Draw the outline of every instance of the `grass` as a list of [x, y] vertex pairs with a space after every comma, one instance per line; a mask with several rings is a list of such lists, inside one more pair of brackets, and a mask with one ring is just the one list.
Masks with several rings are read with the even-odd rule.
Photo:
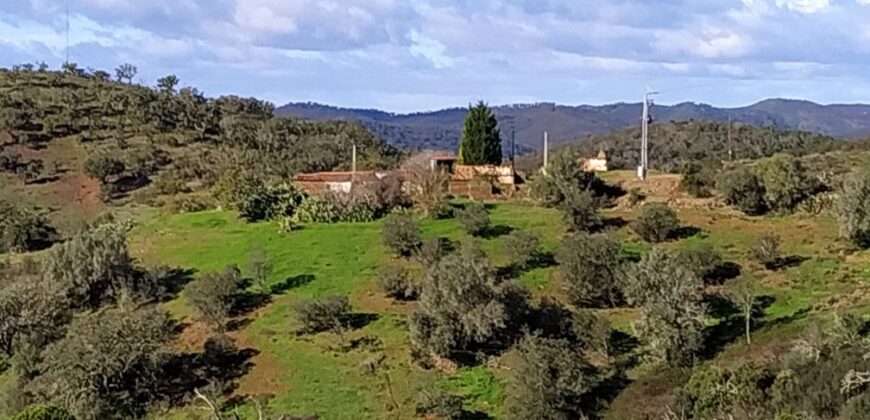
[[[154, 218], [144, 223], [133, 232], [132, 247], [137, 257], [149, 264], [170, 264], [193, 269], [199, 274], [222, 269], [234, 263], [244, 270], [250, 249], [261, 247], [273, 262], [274, 272], [268, 281], [273, 285], [306, 275], [310, 280], [279, 296], [240, 333], [245, 342], [261, 352], [256, 361], [270, 360], [268, 367], [256, 365], [242, 381], [241, 388], [249, 391], [276, 394], [269, 404], [273, 409], [294, 414], [316, 414], [328, 419], [387, 418], [391, 416], [406, 418], [413, 415], [413, 400], [418, 389], [438, 381], [466, 397], [470, 408], [485, 413], [494, 413], [501, 404], [499, 384], [485, 366], [451, 375], [424, 370], [411, 364], [405, 316], [391, 302], [378, 296], [373, 284], [373, 278], [378, 268], [393, 258], [381, 243], [380, 223], [357, 224], [311, 225], [290, 234], [280, 234], [276, 225], [269, 223], [245, 224], [232, 213], [215, 211]], [[379, 343], [373, 347], [343, 352], [336, 349], [341, 340], [333, 334], [322, 334], [311, 337], [297, 336], [292, 306], [301, 299], [336, 294], [351, 294], [354, 309], [379, 316], [376, 321], [343, 337], [346, 341], [369, 336]], [[553, 249], [561, 232], [560, 222], [553, 211], [520, 204], [505, 204], [491, 209], [493, 224], [534, 231], [545, 238], [545, 247]], [[456, 227], [456, 220], [423, 221], [424, 237], [446, 237], [457, 243], [473, 239]], [[519, 281], [542, 291], [550, 281], [552, 269], [536, 269], [524, 274]], [[477, 239], [497, 264], [507, 264], [501, 237]], [[385, 356], [385, 369], [377, 375], [365, 375], [358, 366], [366, 359], [381, 354]], [[176, 318], [188, 318], [190, 313], [182, 297], [167, 305]]]
[[[273, 262], [274, 272], [268, 282], [276, 284], [306, 276], [309, 280], [298, 284], [252, 316], [252, 322], [236, 333], [238, 341], [259, 351], [251, 371], [241, 380], [239, 393], [274, 395], [269, 404], [274, 410], [294, 414], [316, 414], [329, 419], [414, 418], [414, 399], [418, 389], [436, 386], [465, 397], [468, 410], [499, 418], [504, 397], [502, 373], [483, 366], [464, 368], [452, 374], [424, 370], [411, 362], [405, 314], [412, 312], [414, 304], [397, 303], [383, 297], [372, 282], [378, 268], [394, 259], [381, 243], [380, 222], [361, 224], [309, 225], [296, 232], [282, 235], [274, 223], [245, 224], [229, 212], [208, 212], [172, 216], [152, 216], [133, 232], [132, 247], [137, 257], [148, 264], [171, 264], [203, 272], [219, 270], [232, 263], [244, 269], [249, 251], [261, 246]], [[829, 245], [836, 241], [836, 224], [828, 216], [746, 217], [725, 209], [682, 208], [678, 211], [683, 224], [700, 229], [700, 234], [662, 245], [668, 247], [694, 247], [706, 242], [722, 252], [726, 260], [739, 264], [744, 274], [758, 278], [762, 293], [774, 299], [764, 312], [764, 326], [754, 333], [752, 347], [739, 341], [726, 345], [715, 359], [722, 362], [766, 357], [780, 350], [811, 321], [837, 308], [860, 308], [870, 312], [870, 294], [863, 285], [870, 276], [870, 256], [863, 252], [842, 260]], [[297, 336], [293, 306], [298, 300], [338, 293], [350, 295], [355, 310], [377, 316], [373, 322], [342, 337], [327, 333], [313, 336]], [[519, 202], [504, 202], [491, 206], [492, 225], [531, 231], [541, 236], [546, 250], [553, 252], [563, 231], [558, 213]], [[631, 373], [635, 380], [615, 402], [610, 418], [622, 414], [654, 413], [672, 400], [673, 379], [664, 378], [654, 369], [645, 366]], [[804, 257], [800, 264], [775, 272], [764, 270], [748, 258], [749, 250], [760, 235], [771, 232], [781, 236], [784, 255]], [[560, 295], [554, 279], [556, 267], [529, 269], [517, 279], [538, 295]], [[424, 237], [445, 237], [457, 243], [472, 240], [452, 219], [422, 221]], [[619, 330], [630, 333], [638, 312], [629, 308], [599, 311]], [[508, 263], [502, 236], [476, 239], [498, 267]], [[651, 248], [639, 241], [626, 225], [618, 231], [627, 254], [639, 257]], [[177, 318], [190, 321], [190, 312], [182, 297], [166, 305]], [[373, 375], [363, 372], [359, 365], [372, 357], [383, 358], [382, 368]], [[340, 344], [365, 338], [369, 344], [348, 351], [340, 350]], [[610, 210], [605, 217], [633, 218], [630, 211]], [[244, 405], [240, 410], [248, 418], [254, 413]]]

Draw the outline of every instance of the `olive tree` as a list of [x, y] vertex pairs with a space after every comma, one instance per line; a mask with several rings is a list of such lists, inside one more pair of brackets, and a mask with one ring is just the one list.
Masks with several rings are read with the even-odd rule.
[[635, 326], [638, 335], [648, 346], [653, 358], [675, 366], [685, 365], [691, 362], [694, 355], [702, 345], [703, 328], [705, 324], [705, 306], [703, 302], [702, 283], [691, 269], [681, 264], [679, 254], [659, 248], [654, 248], [637, 264], [629, 272], [625, 292], [630, 302], [640, 308], [641, 316]]
[[398, 256], [407, 257], [415, 253], [421, 245], [421, 228], [411, 215], [407, 214], [396, 213], [392, 214], [385, 218], [382, 229], [382, 235], [384, 243]]
[[769, 209], [780, 212], [792, 212], [800, 202], [811, 196], [817, 187], [817, 181], [809, 176], [807, 171], [798, 159], [791, 155], [785, 154], [778, 154], [770, 158], [761, 160], [758, 165], [757, 170], [765, 191], [764, 197]]
[[78, 235], [67, 241], [49, 249], [42, 260], [42, 274], [47, 280], [62, 285], [65, 289], [71, 305], [76, 308], [96, 308], [106, 301], [115, 301], [125, 293], [148, 298], [154, 291], [151, 279], [135, 266], [135, 262], [129, 253], [126, 234], [127, 228], [124, 224], [115, 224], [103, 225]]
[[490, 220], [489, 215], [485, 207], [482, 203], [471, 203], [464, 208], [456, 212], [456, 216], [459, 223], [466, 232], [473, 236], [480, 236], [486, 233], [490, 227]]
[[426, 355], [433, 355], [451, 358], [466, 352], [487, 348], [503, 348], [517, 329], [528, 309], [528, 293], [515, 283], [505, 281], [499, 277], [480, 248], [473, 244], [468, 244], [458, 252], [445, 257], [428, 271], [422, 283], [418, 309], [411, 315], [410, 324], [412, 342], [417, 352]]
[[168, 345], [173, 336], [174, 324], [169, 316], [155, 305], [129, 309], [125, 306], [86, 313], [76, 317], [68, 327], [66, 335], [61, 339], [48, 345], [43, 352], [43, 359], [38, 368], [39, 375], [28, 384], [27, 389], [40, 400], [67, 408], [79, 419], [124, 418], [137, 418], [146, 413], [147, 405], [142, 402], [152, 401], [152, 397], [149, 393], [156, 378], [155, 374], [168, 349]]
[[845, 177], [842, 187], [839, 192], [835, 208], [835, 212], [840, 226], [840, 236], [858, 246], [864, 248], [870, 246], [870, 169], [862, 169], [853, 172]]
[[645, 241], [653, 243], [657, 243], [665, 241], [671, 237], [677, 230], [680, 226], [680, 221], [675, 211], [664, 204], [658, 203], [653, 203], [642, 206], [631, 228]]
[[621, 245], [615, 237], [604, 234], [581, 234], [566, 235], [556, 253], [556, 260], [559, 265], [560, 277], [567, 296], [572, 304], [581, 307], [588, 307], [615, 306], [622, 301], [622, 270]]
[[242, 290], [239, 271], [235, 266], [229, 266], [222, 272], [207, 273], [187, 285], [185, 289], [185, 296], [199, 317], [218, 331], [223, 331], [226, 322], [231, 314], [237, 297]]
[[582, 347], [577, 346], [567, 340], [547, 338], [535, 335], [527, 335], [517, 345], [514, 350], [517, 357], [511, 367], [507, 389], [506, 408], [509, 418], [516, 419], [571, 419], [584, 418], [595, 414], [598, 402], [592, 391], [600, 381], [598, 372], [587, 360]]

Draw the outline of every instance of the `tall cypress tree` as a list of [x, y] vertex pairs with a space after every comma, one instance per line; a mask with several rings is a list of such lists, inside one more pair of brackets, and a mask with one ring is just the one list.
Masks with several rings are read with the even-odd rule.
[[480, 101], [476, 106], [471, 106], [465, 120], [459, 151], [459, 163], [469, 165], [498, 164], [502, 163], [502, 153], [500, 133], [497, 127], [497, 121], [491, 110], [485, 102]]

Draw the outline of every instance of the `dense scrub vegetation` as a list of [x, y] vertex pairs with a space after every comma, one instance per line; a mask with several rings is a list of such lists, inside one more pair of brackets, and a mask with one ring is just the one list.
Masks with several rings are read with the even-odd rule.
[[[787, 153], [798, 156], [858, 146], [866, 147], [862, 144], [847, 142], [823, 135], [808, 132], [779, 130], [773, 127], [761, 127], [738, 123], [731, 124], [730, 133], [728, 122], [698, 121], [659, 123], [651, 125], [649, 157], [650, 168], [668, 172], [678, 172], [689, 164], [697, 164], [718, 166], [720, 162], [732, 160], [750, 160], [771, 156], [778, 153]], [[601, 148], [607, 152], [610, 169], [633, 169], [638, 165], [640, 154], [640, 131], [639, 127], [616, 131], [605, 135], [588, 138], [563, 147], [569, 154], [579, 157], [595, 156]], [[540, 156], [530, 156], [521, 160], [520, 165], [524, 170], [532, 170], [540, 165]]]
[[152, 88], [123, 82], [125, 76], [114, 82], [104, 71], [87, 71], [70, 64], [62, 71], [21, 67], [0, 70], [0, 131], [11, 134], [12, 144], [6, 144], [2, 153], [3, 169], [31, 179], [41, 163], [25, 161], [10, 151], [15, 144], [38, 150], [56, 139], [74, 137], [87, 148], [89, 157], [82, 168], [87, 174], [100, 182], [106, 199], [118, 198], [153, 182], [152, 193], [170, 195], [208, 188], [230, 172], [233, 177], [248, 175], [264, 180], [287, 179], [295, 173], [349, 168], [352, 143], [357, 146], [361, 168], [376, 168], [396, 164], [399, 153], [358, 125], [345, 122], [311, 122], [290, 118], [273, 117], [273, 104], [251, 98], [227, 97], [209, 98], [194, 87], [179, 87], [179, 80], [173, 76], [164, 77]]

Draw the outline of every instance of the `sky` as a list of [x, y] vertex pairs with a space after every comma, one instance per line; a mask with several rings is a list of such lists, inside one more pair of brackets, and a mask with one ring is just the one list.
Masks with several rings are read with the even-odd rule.
[[57, 69], [66, 58], [66, 6], [70, 9], [69, 60], [81, 66], [111, 71], [123, 62], [138, 66], [138, 82], [149, 85], [169, 73], [213, 96], [228, 94], [259, 97], [279, 104], [310, 101], [348, 107], [373, 108], [396, 112], [414, 112], [461, 106], [480, 99], [492, 104], [551, 102], [573, 105], [639, 101], [646, 86], [659, 92], [658, 103], [701, 102], [719, 106], [744, 106], [769, 97], [805, 99], [825, 103], [870, 102], [870, 0], [233, 0], [0, 0], [0, 67], [27, 62], [45, 62]]

